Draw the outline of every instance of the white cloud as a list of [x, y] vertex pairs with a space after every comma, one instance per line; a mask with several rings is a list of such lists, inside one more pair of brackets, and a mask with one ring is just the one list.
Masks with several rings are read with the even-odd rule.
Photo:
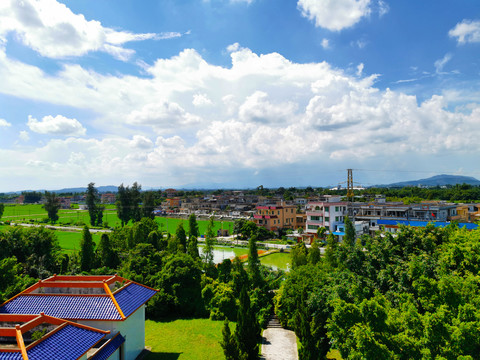
[[443, 73], [443, 69], [447, 63], [451, 60], [452, 56], [450, 53], [447, 53], [443, 58], [438, 60], [434, 62], [435, 70], [436, 68], [436, 73], [439, 74]]
[[384, 1], [380, 0], [379, 2], [378, 0], [378, 6], [379, 16], [381, 17], [388, 13], [390, 9], [388, 4]]
[[74, 119], [70, 119], [60, 115], [54, 117], [49, 115], [43, 117], [41, 121], [39, 121], [35, 118], [29, 115], [27, 124], [30, 129], [31, 130], [37, 133], [44, 134], [56, 135], [73, 136], [82, 136], [86, 134], [86, 130], [78, 120]]
[[212, 105], [212, 101], [210, 100], [206, 94], [195, 94], [193, 97], [193, 102], [192, 100], [193, 105], [201, 107], [202, 106], [207, 106]]
[[352, 26], [359, 22], [361, 18], [369, 15], [371, 11], [370, 6], [371, 0], [298, 0], [297, 5], [301, 11], [303, 16], [308, 18], [310, 20], [315, 21], [315, 25], [333, 31], [339, 31]]
[[357, 67], [357, 73], [356, 71], [357, 76], [361, 76], [363, 72], [364, 66], [363, 62], [362, 64], [361, 62]]
[[8, 122], [4, 119], [0, 118], [0, 127], [10, 127], [11, 125], [12, 124]]
[[25, 45], [31, 48], [43, 56], [53, 58], [61, 58], [84, 55], [92, 51], [103, 51], [108, 53], [120, 60], [128, 60], [135, 51], [124, 49], [120, 46], [127, 42], [151, 39], [155, 40], [166, 39], [182, 36], [182, 34], [174, 32], [158, 34], [154, 33], [136, 34], [126, 31], [118, 31], [104, 27], [99, 21], [88, 20], [81, 14], [75, 14], [66, 6], [54, 0], [4, 0], [0, 6], [0, 42], [6, 42], [6, 37], [10, 32], [14, 32], [19, 40]]
[[324, 49], [328, 49], [330, 47], [329, 40], [325, 38], [323, 40], [322, 38], [321, 45]]
[[172, 102], [164, 101], [160, 101], [155, 103], [149, 103], [139, 110], [135, 110], [130, 113], [127, 118], [129, 123], [138, 125], [151, 126], [158, 130], [170, 128], [178, 128], [178, 127], [195, 125], [201, 122], [201, 118], [185, 111], [179, 104]]
[[[332, 68], [328, 63], [295, 63], [277, 53], [258, 54], [241, 47], [231, 53], [231, 64], [228, 68], [210, 64], [195, 50], [187, 49], [175, 56], [145, 66], [148, 77], [102, 75], [75, 65], [66, 66], [57, 74], [47, 75], [38, 68], [12, 60], [0, 53], [0, 92], [19, 97], [84, 109], [97, 115], [96, 122], [89, 124], [94, 130], [105, 129], [109, 136], [96, 135], [96, 139], [87, 138], [45, 139], [45, 144], [28, 149], [5, 150], [0, 147], [0, 167], [20, 180], [28, 177], [32, 170], [26, 165], [37, 166], [38, 178], [61, 183], [70, 180], [70, 173], [81, 174], [84, 184], [101, 175], [104, 183], [130, 182], [164, 179], [178, 185], [193, 183], [206, 179], [224, 181], [226, 176], [242, 178], [276, 167], [285, 169], [289, 166], [306, 170], [332, 164], [340, 168], [350, 161], [377, 163], [380, 157], [386, 157], [390, 162], [423, 159], [428, 162], [462, 153], [461, 159], [473, 159], [480, 150], [479, 139], [480, 107], [474, 97], [469, 108], [450, 110], [449, 101], [458, 101], [462, 94], [448, 94], [436, 96], [419, 103], [415, 97], [398, 92], [374, 88], [376, 76], [366, 77], [361, 63], [355, 73]], [[31, 119], [32, 131], [53, 131], [52, 123], [61, 122], [58, 117], [40, 121]], [[84, 132], [83, 126], [68, 118], [62, 132], [72, 134]], [[62, 177], [57, 179], [51, 175], [52, 170], [61, 170]]]
[[30, 137], [27, 131], [22, 130], [22, 131], [19, 132], [19, 139], [25, 142], [29, 141], [30, 139]]
[[454, 28], [449, 31], [449, 36], [456, 38], [459, 44], [472, 43], [476, 43], [480, 42], [480, 20], [468, 20], [466, 19], [461, 22], [457, 24]]

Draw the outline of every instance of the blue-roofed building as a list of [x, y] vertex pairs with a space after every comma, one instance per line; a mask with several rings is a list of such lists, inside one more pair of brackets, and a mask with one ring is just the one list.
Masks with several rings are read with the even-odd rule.
[[[61, 319], [48, 316], [43, 313], [39, 315], [16, 315], [4, 314], [0, 315], [0, 323], [3, 325], [0, 328], [0, 360], [44, 360], [48, 359], [63, 360], [85, 360], [89, 359], [89, 353], [96, 349], [109, 332], [81, 325]], [[40, 339], [36, 340], [32, 339], [32, 334], [36, 331], [40, 331], [44, 334]]]
[[68, 320], [86, 326], [107, 331], [106, 340], [110, 341], [108, 349], [112, 349], [116, 343], [119, 348], [105, 358], [106, 350], [101, 354], [96, 355], [98, 359], [109, 359], [134, 360], [145, 349], [145, 305], [151, 297], [155, 296], [156, 290], [120, 277], [116, 276], [54, 276], [39, 282], [0, 306], [0, 314], [12, 314], [23, 315], [44, 313], [50, 316]]

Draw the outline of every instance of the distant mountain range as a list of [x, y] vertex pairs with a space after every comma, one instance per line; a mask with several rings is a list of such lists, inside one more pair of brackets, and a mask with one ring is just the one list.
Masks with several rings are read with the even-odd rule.
[[437, 186], [443, 186], [448, 185], [463, 184], [463, 183], [471, 185], [480, 185], [480, 181], [472, 177], [467, 176], [451, 175], [447, 175], [443, 174], [439, 175], [433, 176], [429, 178], [417, 180], [407, 181], [394, 183], [386, 185], [380, 185], [377, 187], [395, 187], [418, 186], [430, 186], [428, 187]]

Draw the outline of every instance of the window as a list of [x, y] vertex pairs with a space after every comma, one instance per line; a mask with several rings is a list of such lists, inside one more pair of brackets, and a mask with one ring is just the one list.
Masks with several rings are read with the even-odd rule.
[[315, 210], [320, 210], [320, 208], [321, 207], [317, 206], [316, 205]]
[[335, 218], [336, 223], [337, 222], [339, 221], [339, 217], [337, 215]]
[[337, 212], [339, 211], [339, 207], [337, 205], [335, 208], [336, 213]]
[[317, 225], [308, 225], [308, 229], [311, 230], [316, 230], [320, 227]]
[[318, 216], [311, 216], [311, 220], [314, 221], [322, 221], [322, 217]]
[[329, 222], [329, 217], [325, 217], [325, 222]]

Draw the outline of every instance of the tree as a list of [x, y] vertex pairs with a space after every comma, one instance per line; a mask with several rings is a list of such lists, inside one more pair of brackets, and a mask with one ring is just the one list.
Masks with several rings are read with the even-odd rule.
[[210, 268], [214, 266], [213, 244], [214, 244], [215, 237], [213, 229], [214, 225], [214, 217], [212, 216], [209, 221], [207, 225], [207, 227], [205, 235], [205, 241], [204, 254], [203, 256], [206, 269]]
[[143, 196], [142, 211], [142, 217], [153, 219], [155, 218], [154, 209], [155, 211], [155, 200], [154, 193], [151, 191], [146, 191], [148, 192], [144, 192]]
[[240, 356], [244, 356], [248, 360], [258, 359], [258, 344], [260, 337], [261, 330], [254, 313], [251, 308], [249, 295], [245, 286], [244, 286], [240, 293], [238, 314], [237, 317], [237, 325], [235, 331], [235, 337], [237, 345], [239, 349]]
[[47, 211], [48, 215], [48, 217], [52, 223], [54, 223], [59, 219], [58, 215], [58, 211], [60, 208], [60, 202], [58, 198], [55, 193], [51, 192], [45, 191], [45, 203], [43, 206], [46, 211]]
[[4, 211], [4, 204], [2, 203], [0, 203], [0, 220], [2, 216]]
[[90, 222], [91, 226], [101, 226], [103, 219], [103, 213], [104, 207], [100, 206], [100, 197], [98, 191], [95, 187], [93, 182], [88, 184], [86, 195], [86, 205], [88, 206], [88, 210], [90, 218]]
[[237, 360], [239, 359], [238, 348], [234, 335], [232, 335], [230, 330], [229, 323], [228, 319], [226, 319], [224, 323], [224, 326], [222, 330], [222, 336], [223, 340], [220, 344], [223, 349], [225, 357], [226, 360]]
[[106, 233], [102, 233], [100, 241], [97, 250], [97, 256], [99, 263], [100, 267], [105, 266], [112, 269], [116, 268], [118, 265], [118, 259], [115, 252], [113, 250], [108, 236]]
[[345, 226], [344, 244], [352, 248], [355, 244], [356, 237], [356, 233], [354, 225], [348, 216], [345, 216], [344, 222]]
[[136, 182], [134, 182], [131, 189], [130, 190], [130, 198], [131, 214], [130, 218], [135, 222], [139, 221], [142, 217], [142, 214], [138, 204], [140, 204], [142, 199], [141, 196], [141, 185], [140, 185]]
[[325, 241], [326, 234], [327, 230], [325, 227], [321, 226], [319, 227], [318, 227], [316, 232], [317, 238], [323, 241]]
[[189, 239], [187, 247], [187, 253], [194, 259], [199, 259], [200, 257], [198, 248], [198, 244], [197, 237], [195, 236], [190, 236]]
[[182, 246], [182, 250], [183, 252], [187, 252], [187, 243], [186, 234], [185, 230], [183, 226], [183, 223], [179, 223], [176, 230], [176, 239], [178, 243], [178, 244]]
[[315, 240], [314, 239], [308, 252], [307, 258], [308, 262], [314, 265], [318, 263], [320, 261], [321, 253], [320, 255], [320, 250]]
[[140, 220], [142, 216], [142, 212], [139, 207], [141, 200], [141, 186], [136, 181], [132, 186], [132, 188], [124, 187], [122, 183], [118, 188], [116, 205], [118, 218], [121, 220], [122, 227], [127, 224], [131, 219], [134, 223]]
[[251, 280], [252, 286], [253, 288], [258, 287], [262, 285], [262, 277], [260, 271], [260, 262], [257, 249], [256, 242], [256, 236], [252, 236], [249, 240], [248, 264], [247, 267], [249, 276]]
[[305, 265], [307, 264], [307, 260], [308, 250], [306, 247], [305, 243], [302, 241], [293, 247], [291, 253], [292, 264], [292, 268], [296, 268], [300, 266]]
[[298, 307], [294, 317], [295, 325], [295, 332], [297, 336], [301, 343], [301, 346], [298, 350], [299, 359], [306, 360], [316, 360], [320, 359], [317, 348], [316, 348], [314, 339], [312, 335], [310, 326], [311, 318], [308, 307], [306, 303], [306, 292], [303, 292], [301, 301], [303, 306]]
[[123, 184], [123, 182], [118, 188], [116, 201], [117, 215], [121, 222], [122, 227], [126, 225], [130, 219], [129, 208], [130, 204], [128, 187], [128, 185], [126, 189]]
[[188, 219], [189, 223], [189, 237], [191, 237], [193, 236], [198, 238], [199, 234], [200, 236], [199, 231], [198, 224], [197, 222], [195, 213], [191, 213]]
[[92, 236], [90, 232], [88, 226], [87, 228], [86, 224], [83, 230], [82, 237], [80, 245], [80, 265], [82, 271], [90, 271], [94, 267], [95, 263], [95, 254], [94, 249], [95, 245], [92, 239]]

